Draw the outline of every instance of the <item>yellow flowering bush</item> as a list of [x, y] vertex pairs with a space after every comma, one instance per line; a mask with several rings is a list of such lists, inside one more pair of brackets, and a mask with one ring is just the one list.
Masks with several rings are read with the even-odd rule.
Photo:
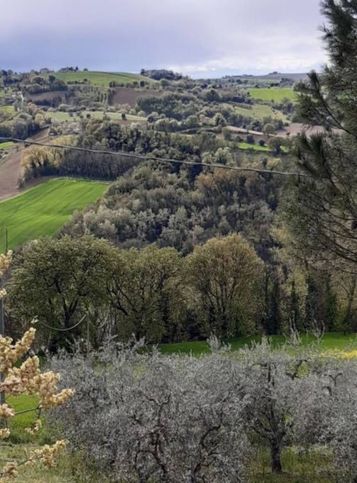
[[[27, 433], [34, 435], [41, 429], [41, 421], [40, 417], [42, 409], [46, 409], [64, 404], [75, 392], [69, 388], [58, 392], [57, 386], [60, 379], [60, 375], [51, 371], [41, 372], [39, 359], [35, 356], [26, 358], [20, 366], [16, 365], [26, 354], [30, 349], [35, 339], [36, 329], [31, 327], [18, 342], [14, 342], [12, 338], [0, 335], [0, 371], [1, 375], [0, 384], [0, 394], [15, 396], [23, 394], [36, 395], [39, 401], [36, 408], [21, 411], [21, 413], [33, 411], [37, 414], [37, 418], [30, 428], [24, 428]], [[18, 469], [21, 465], [31, 465], [35, 463], [41, 463], [50, 468], [55, 465], [57, 455], [65, 448], [67, 442], [60, 440], [51, 445], [47, 445], [29, 452], [25, 460], [20, 462], [12, 461], [7, 462], [0, 470], [0, 483], [4, 483], [17, 477]], [[0, 442], [10, 437], [9, 421], [17, 415], [16, 410], [4, 402], [0, 407]], [[10, 267], [12, 253], [5, 255], [0, 255], [0, 282]], [[6, 291], [0, 285], [0, 299], [4, 298]]]
[[[75, 392], [71, 389], [57, 390], [57, 386], [61, 376], [51, 371], [41, 373], [38, 356], [28, 357], [19, 367], [15, 367], [15, 362], [29, 351], [35, 337], [36, 330], [32, 327], [24, 335], [21, 340], [15, 343], [8, 337], [0, 337], [0, 369], [3, 375], [3, 380], [0, 384], [0, 392], [6, 395], [17, 395], [24, 394], [37, 395], [39, 399], [38, 407], [30, 410], [38, 413], [38, 417], [31, 427], [25, 429], [26, 432], [32, 435], [36, 434], [41, 428], [40, 414], [42, 409], [46, 409], [64, 404]], [[20, 465], [27, 465], [39, 462], [48, 467], [54, 466], [58, 454], [65, 446], [65, 441], [58, 441], [52, 445], [46, 445], [29, 453], [27, 459], [21, 463], [9, 462], [0, 470], [0, 483], [3, 483], [17, 477], [17, 470]], [[11, 406], [5, 403], [0, 405], [0, 419], [5, 423], [0, 430], [0, 441], [10, 437], [10, 430], [7, 426], [10, 419], [16, 417], [16, 412]]]

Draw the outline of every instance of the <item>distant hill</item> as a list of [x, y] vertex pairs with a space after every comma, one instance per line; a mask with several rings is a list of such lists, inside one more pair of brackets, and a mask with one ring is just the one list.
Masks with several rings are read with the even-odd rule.
[[307, 77], [307, 73], [286, 73], [272, 72], [272, 73], [261, 75], [245, 74], [241, 75], [225, 76], [224, 79], [230, 79], [228, 78], [237, 79], [243, 79], [262, 80], [267, 81], [271, 80], [275, 82], [280, 81], [283, 79], [287, 79], [291, 80], [295, 82], [306, 79]]

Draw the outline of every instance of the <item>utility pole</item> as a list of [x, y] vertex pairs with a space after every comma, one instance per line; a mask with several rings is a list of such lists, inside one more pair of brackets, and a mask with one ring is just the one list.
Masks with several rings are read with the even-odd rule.
[[[0, 336], [4, 337], [5, 335], [5, 326], [4, 305], [4, 298], [0, 298]], [[8, 251], [8, 230], [6, 226], [5, 228], [5, 253], [9, 252]], [[4, 392], [0, 392], [0, 404], [4, 404], [5, 402], [5, 394]], [[4, 378], [4, 377], [3, 373], [0, 373], [0, 382], [3, 382]], [[2, 286], [0, 283], [0, 288], [1, 290]]]
[[[4, 337], [5, 333], [4, 311], [4, 299], [2, 298], [0, 298], [0, 336]], [[4, 392], [0, 392], [0, 405], [5, 403], [5, 394]], [[0, 383], [3, 382], [4, 378], [4, 377], [3, 373], [0, 373]]]

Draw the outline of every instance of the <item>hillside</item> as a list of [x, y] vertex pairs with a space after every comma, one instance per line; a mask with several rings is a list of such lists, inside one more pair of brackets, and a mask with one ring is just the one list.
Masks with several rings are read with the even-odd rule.
[[13, 198], [0, 203], [0, 252], [4, 252], [5, 234], [5, 227], [8, 231], [9, 248], [15, 248], [27, 241], [42, 236], [51, 236], [68, 220], [75, 210], [79, 210], [94, 202], [103, 194], [107, 187], [106, 183], [82, 180], [65, 179], [51, 179]]

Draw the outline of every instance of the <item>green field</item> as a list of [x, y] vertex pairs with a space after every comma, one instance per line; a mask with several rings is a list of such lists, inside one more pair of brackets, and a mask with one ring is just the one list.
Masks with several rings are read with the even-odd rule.
[[[341, 352], [355, 350], [357, 347], [357, 334], [327, 333], [318, 347], [321, 352], [342, 351]], [[160, 345], [160, 351], [165, 354], [171, 354], [176, 353], [200, 355], [209, 352], [209, 347], [206, 341], [194, 341], [192, 342], [186, 342]], [[251, 337], [247, 337], [232, 339], [226, 342], [231, 346], [233, 351], [236, 351], [255, 342], [259, 342], [262, 338], [258, 336], [253, 336]], [[282, 336], [271, 336], [270, 340], [273, 346], [278, 348], [288, 341]], [[304, 348], [313, 346], [316, 341], [311, 335], [302, 335], [302, 347]]]
[[282, 120], [284, 123], [287, 119], [286, 116], [281, 112], [272, 108], [271, 106], [264, 104], [255, 104], [251, 106], [247, 105], [246, 107], [240, 106], [235, 106], [235, 111], [243, 116], [263, 121], [265, 118], [270, 117], [274, 119]]
[[111, 73], [107, 72], [87, 71], [80, 71], [74, 72], [68, 71], [70, 72], [57, 72], [54, 74], [57, 78], [66, 82], [73, 82], [77, 81], [82, 82], [86, 79], [92, 84], [98, 86], [105, 87], [109, 87], [109, 83], [113, 81], [118, 83], [129, 84], [133, 83], [135, 81], [139, 82], [140, 80], [144, 80], [148, 82], [152, 82], [149, 78], [141, 76], [136, 74], [126, 73]]
[[37, 186], [12, 199], [0, 202], [0, 232], [1, 236], [0, 243], [0, 254], [4, 249], [4, 238], [5, 226], [8, 230], [9, 248], [14, 248], [29, 240], [46, 235], [51, 236], [67, 221], [75, 210], [83, 209], [87, 205], [97, 200], [104, 192], [108, 185], [101, 182], [65, 178], [63, 179], [52, 179]]
[[[58, 122], [73, 121], [78, 121], [79, 117], [77, 113], [73, 113], [73, 115], [67, 112], [58, 111], [54, 112], [47, 112], [47, 116], [53, 120]], [[104, 113], [103, 111], [82, 111], [81, 113], [84, 118], [89, 114], [93, 119], [103, 119]], [[115, 120], [122, 120], [122, 112], [107, 112], [104, 114], [110, 118], [110, 119]], [[137, 116], [127, 114], [126, 117], [127, 121], [132, 122], [144, 122], [145, 118]]]
[[268, 152], [268, 153], [272, 150], [267, 146], [262, 146], [259, 144], [252, 144], [244, 142], [242, 142], [238, 144], [240, 150], [251, 150], [261, 152]]
[[292, 88], [286, 87], [285, 88], [281, 87], [273, 87], [269, 88], [252, 88], [248, 91], [252, 98], [257, 100], [261, 100], [269, 102], [281, 102], [285, 99], [292, 101], [296, 101], [296, 94]]

